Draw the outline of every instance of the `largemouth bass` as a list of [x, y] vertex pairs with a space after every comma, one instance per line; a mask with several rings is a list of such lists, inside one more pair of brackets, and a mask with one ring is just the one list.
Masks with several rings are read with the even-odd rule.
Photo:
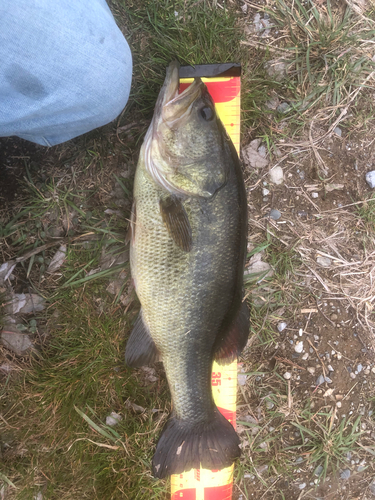
[[128, 365], [135, 367], [162, 359], [172, 398], [172, 412], [161, 433], [153, 460], [153, 474], [159, 478], [196, 468], [219, 469], [229, 466], [240, 454], [239, 439], [231, 424], [220, 414], [213, 400], [211, 389], [211, 370], [214, 357], [224, 363], [234, 359], [246, 344], [249, 328], [248, 308], [242, 301], [242, 287], [247, 231], [247, 206], [245, 189], [237, 153], [221, 122], [216, 115], [214, 104], [204, 84], [199, 77], [179, 95], [178, 63], [171, 63], [157, 101], [153, 118], [141, 149], [135, 177], [131, 230], [130, 264], [135, 288], [141, 304], [141, 311], [127, 343], [125, 358]]

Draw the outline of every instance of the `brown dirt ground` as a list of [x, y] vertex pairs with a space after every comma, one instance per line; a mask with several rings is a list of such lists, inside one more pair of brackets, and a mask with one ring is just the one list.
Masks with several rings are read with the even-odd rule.
[[[352, 296], [359, 295], [357, 303], [345, 296], [345, 273], [355, 272], [355, 262], [364, 261], [373, 249], [373, 237], [368, 238], [365, 249], [363, 223], [357, 216], [355, 203], [372, 197], [373, 193], [365, 181], [365, 175], [370, 169], [375, 155], [373, 134], [350, 134], [343, 130], [342, 138], [334, 134], [322, 143], [319, 152], [328, 171], [325, 182], [319, 174], [316, 159], [311, 151], [292, 156], [278, 163], [275, 159], [262, 171], [252, 171], [249, 165], [244, 169], [252, 183], [249, 188], [250, 241], [259, 242], [264, 236], [259, 237], [259, 229], [268, 230], [289, 249], [293, 248], [299, 253], [302, 263], [292, 281], [301, 290], [299, 307], [285, 306], [273, 321], [275, 333], [277, 321], [286, 320], [287, 328], [279, 335], [277, 343], [265, 348], [252, 346], [243, 357], [248, 372], [265, 370], [266, 374], [258, 385], [276, 383], [271, 371], [284, 375], [285, 371], [293, 373], [289, 388], [291, 401], [286, 411], [292, 416], [295, 404], [299, 408], [309, 399], [313, 402], [312, 413], [334, 410], [338, 423], [344, 417], [362, 415], [363, 442], [373, 443], [374, 435], [374, 420], [367, 415], [373, 406], [367, 395], [374, 394], [375, 376], [373, 324], [365, 321], [365, 299], [359, 305], [363, 280], [370, 280], [374, 261], [357, 284], [357, 288], [350, 288]], [[262, 493], [261, 499], [282, 498], [274, 493], [279, 486], [287, 499], [295, 500], [302, 498], [347, 499], [372, 498], [367, 488], [374, 475], [372, 456], [367, 456], [366, 464], [371, 466], [364, 472], [357, 472], [359, 459], [347, 462], [352, 475], [349, 480], [341, 480], [338, 473], [329, 475], [329, 481], [316, 489], [310, 487], [314, 477], [311, 468], [296, 465], [294, 478], [278, 477], [272, 474], [267, 481], [268, 486], [276, 482], [270, 493], [255, 477], [247, 483], [246, 492], [255, 491], [249, 498], [259, 498], [259, 487]], [[279, 163], [284, 171], [284, 185], [278, 186], [266, 185], [271, 192], [266, 198], [262, 196], [263, 181], [268, 181], [268, 169]], [[252, 387], [247, 392], [251, 413], [261, 425], [266, 419], [264, 412], [256, 413], [264, 405]], [[333, 257], [333, 263], [328, 269], [315, 263], [320, 251]], [[291, 432], [286, 439], [282, 439], [281, 447], [302, 443]], [[304, 352], [309, 354], [307, 360], [293, 350], [298, 340], [304, 341]], [[327, 374], [333, 381], [316, 387], [317, 376]], [[270, 209], [278, 209], [282, 215], [278, 221], [271, 221], [268, 216]], [[339, 188], [329, 192], [326, 188], [328, 184], [340, 184]], [[309, 485], [302, 492], [297, 486], [303, 482]], [[363, 365], [363, 370], [356, 375], [357, 364]], [[334, 388], [332, 395], [324, 395], [329, 388]], [[313, 375], [307, 371], [307, 367], [316, 369]], [[277, 448], [273, 447], [270, 454], [277, 455]], [[319, 195], [315, 198], [310, 197], [313, 192]], [[288, 432], [287, 417], [284, 430]], [[335, 370], [329, 373], [328, 364]], [[337, 401], [341, 402], [341, 408], [336, 407]], [[240, 494], [237, 498], [248, 498]]]
[[[319, 151], [329, 172], [328, 179], [330, 184], [343, 184], [342, 188], [327, 192], [317, 173], [316, 161], [311, 151], [281, 161], [286, 182], [280, 186], [267, 185], [271, 192], [266, 202], [261, 192], [264, 180], [268, 181], [268, 166], [262, 171], [250, 171], [248, 166], [244, 167], [249, 197], [250, 241], [256, 243], [257, 238], [264, 239], [265, 230], [271, 231], [287, 247], [298, 251], [303, 264], [289, 286], [297, 285], [301, 290], [300, 309], [284, 307], [273, 315], [273, 321], [277, 342], [261, 348], [253, 338], [243, 360], [248, 371], [265, 371], [264, 377], [259, 383], [259, 391], [246, 385], [245, 393], [253, 415], [262, 421], [262, 387], [274, 383], [275, 372], [281, 375], [288, 370], [293, 374], [290, 383], [290, 404], [284, 411], [293, 415], [295, 405], [299, 407], [310, 398], [314, 403], [314, 411], [333, 408], [339, 400], [343, 405], [335, 410], [338, 421], [345, 415], [363, 413], [362, 422], [366, 424], [364, 443], [374, 443], [374, 421], [367, 416], [371, 405], [366, 395], [374, 393], [375, 373], [364, 371], [375, 366], [372, 333], [366, 324], [362, 307], [346, 299], [340, 291], [339, 263], [363, 260], [365, 253], [363, 242], [363, 223], [356, 217], [353, 203], [370, 198], [372, 193], [365, 181], [365, 175], [374, 159], [374, 141], [354, 135], [348, 138], [344, 130], [342, 139], [335, 135], [325, 141]], [[58, 146], [49, 150], [14, 138], [0, 140], [2, 185], [0, 196], [3, 212], [12, 210], [12, 206], [19, 206], [23, 196], [23, 185], [20, 181], [25, 175], [25, 163], [34, 167], [41, 182], [50, 176], [62, 176], [62, 169], [67, 169], [68, 181], [73, 177], [76, 182], [100, 185], [95, 203], [108, 203], [112, 186], [108, 184], [108, 173], [124, 172], [124, 163], [121, 156], [116, 156], [121, 146], [112, 135], [113, 146], [110, 155], [104, 158], [105, 172], [95, 165], [72, 172], [83, 157], [78, 146]], [[368, 470], [357, 473], [358, 463], [347, 463], [352, 472], [350, 479], [345, 481], [332, 474], [324, 485], [316, 489], [306, 487], [303, 498], [346, 499], [363, 498], [374, 473], [371, 459], [367, 456]], [[303, 466], [297, 467], [295, 478], [277, 477], [271, 473], [267, 479], [268, 486], [274, 482], [290, 500], [302, 498], [298, 485], [302, 482], [310, 483], [313, 479], [312, 471]], [[259, 498], [259, 487], [264, 499], [278, 498], [273, 490], [269, 494], [256, 477], [244, 481], [251, 498]], [[299, 443], [287, 418], [283, 424], [285, 437], [271, 453], [282, 452], [283, 447]], [[315, 264], [319, 250], [339, 259], [328, 269]], [[316, 378], [325, 371], [328, 376], [328, 363], [335, 369], [329, 375], [333, 382], [316, 387]], [[303, 340], [308, 359], [304, 359], [294, 351], [296, 340]], [[279, 209], [283, 216], [277, 221], [269, 220], [268, 213], [271, 208]], [[287, 328], [278, 336], [275, 324], [282, 319], [287, 322]], [[349, 371], [354, 372], [360, 362], [363, 366], [362, 372], [351, 378]], [[240, 498], [245, 484], [240, 484], [235, 498]], [[326, 390], [333, 387], [333, 395], [323, 397]], [[132, 157], [127, 162], [133, 171], [135, 161]], [[314, 376], [307, 371], [308, 366], [315, 368]], [[312, 191], [319, 193], [318, 198], [311, 198]], [[239, 419], [243, 418], [243, 410], [239, 409]], [[355, 228], [359, 237], [352, 236]], [[278, 163], [277, 157], [269, 165]], [[299, 337], [300, 328], [304, 333]]]

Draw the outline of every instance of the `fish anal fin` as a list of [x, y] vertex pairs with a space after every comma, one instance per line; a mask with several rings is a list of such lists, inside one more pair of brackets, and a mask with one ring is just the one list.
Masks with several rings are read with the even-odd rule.
[[224, 336], [216, 340], [216, 347], [214, 355], [215, 360], [220, 364], [227, 364], [235, 360], [246, 345], [249, 333], [250, 323], [250, 315], [247, 303], [244, 301], [241, 306], [228, 331]]
[[178, 474], [193, 468], [220, 469], [230, 466], [241, 453], [239, 446], [240, 440], [233, 427], [218, 410], [215, 406], [213, 412], [207, 421], [187, 422], [172, 415], [165, 424], [158, 442], [153, 460], [153, 473], [156, 478], [163, 478], [173, 474]]
[[181, 200], [174, 196], [167, 196], [160, 199], [159, 204], [163, 221], [167, 227], [169, 233], [178, 247], [187, 252], [191, 251], [192, 245], [192, 232], [189, 220], [186, 212]]
[[159, 360], [160, 355], [156, 346], [150, 334], [149, 329], [143, 319], [141, 310], [130, 335], [126, 345], [125, 356], [125, 361], [127, 365], [134, 368], [150, 364]]

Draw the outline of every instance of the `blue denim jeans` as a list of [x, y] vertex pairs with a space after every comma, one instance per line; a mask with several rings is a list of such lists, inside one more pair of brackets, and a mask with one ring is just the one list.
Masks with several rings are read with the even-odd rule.
[[129, 97], [132, 72], [132, 58], [128, 44], [117, 26], [105, 0], [0, 0], [0, 137], [17, 136], [42, 145], [51, 146], [68, 140], [110, 122], [121, 113]]

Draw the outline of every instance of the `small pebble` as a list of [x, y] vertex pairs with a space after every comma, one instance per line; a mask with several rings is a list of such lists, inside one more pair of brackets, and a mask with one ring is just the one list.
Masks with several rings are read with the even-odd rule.
[[333, 132], [340, 137], [342, 136], [342, 131], [339, 127], [335, 127], [335, 130], [334, 128]]
[[313, 367], [307, 367], [307, 371], [311, 374], [314, 375], [315, 373], [315, 368]]
[[286, 380], [289, 380], [291, 377], [291, 373], [289, 372], [285, 372], [284, 375], [283, 375]]
[[357, 367], [357, 372], [360, 373], [361, 372], [363, 368], [362, 364], [358, 364]]
[[333, 383], [332, 382], [332, 379], [328, 378], [330, 377], [325, 377], [325, 382], [329, 384]]
[[280, 113], [284, 113], [288, 112], [291, 108], [291, 106], [286, 102], [282, 102], [281, 104], [277, 106], [277, 111]]
[[298, 353], [302, 353], [303, 349], [303, 341], [301, 341], [299, 342], [295, 345], [294, 351]]
[[275, 209], [271, 209], [270, 214], [269, 212], [269, 217], [274, 220], [276, 220], [280, 219], [281, 215], [281, 212], [279, 210]]
[[277, 185], [282, 184], [284, 178], [283, 171], [282, 167], [278, 166], [276, 166], [272, 168], [269, 173], [270, 178], [270, 182], [271, 182]]
[[335, 370], [333, 368], [329, 363], [328, 368], [328, 369], [331, 373], [332, 372]]
[[319, 336], [318, 335], [314, 335], [314, 340], [317, 341], [319, 340]]
[[303, 360], [307, 360], [309, 357], [309, 353], [305, 353], [302, 357]]
[[342, 357], [341, 353], [337, 353], [337, 359], [340, 360], [342, 359]]
[[375, 374], [375, 365], [371, 370], [371, 372]]
[[301, 490], [305, 488], [306, 487], [306, 483], [303, 483], [299, 484], [299, 489], [301, 489]]
[[263, 196], [267, 196], [270, 192], [267, 188], [263, 188], [262, 191]]
[[350, 373], [350, 377], [353, 379], [357, 378], [356, 377], [355, 373], [351, 372], [353, 373]]
[[332, 262], [330, 258], [326, 257], [319, 256], [316, 260], [318, 264], [322, 266], [323, 267], [330, 267]]
[[366, 174], [366, 181], [369, 186], [373, 189], [375, 186], [375, 170], [371, 171]]
[[312, 192], [311, 195], [312, 199], [313, 197], [314, 199], [319, 197], [319, 194], [316, 192]]
[[365, 369], [364, 372], [365, 375], [369, 375], [370, 374], [370, 370], [369, 369]]
[[340, 408], [342, 407], [342, 405], [341, 401], [338, 401], [336, 404], [337, 407]]
[[350, 475], [351, 474], [350, 469], [346, 469], [342, 471], [340, 475], [340, 478], [345, 480], [348, 479], [349, 479]]
[[319, 465], [318, 465], [315, 470], [314, 473], [315, 476], [320, 476], [322, 474], [323, 470], [323, 466]]
[[277, 328], [280, 333], [287, 327], [287, 323], [285, 322], [280, 322], [279, 324], [278, 322]]
[[324, 383], [324, 379], [323, 375], [320, 375], [316, 381], [316, 385], [318, 386]]
[[332, 321], [337, 321], [338, 317], [337, 314], [332, 314], [330, 318]]
[[111, 412], [110, 416], [107, 416], [106, 419], [106, 425], [110, 426], [114, 426], [118, 424], [122, 419], [122, 416], [114, 412]]

